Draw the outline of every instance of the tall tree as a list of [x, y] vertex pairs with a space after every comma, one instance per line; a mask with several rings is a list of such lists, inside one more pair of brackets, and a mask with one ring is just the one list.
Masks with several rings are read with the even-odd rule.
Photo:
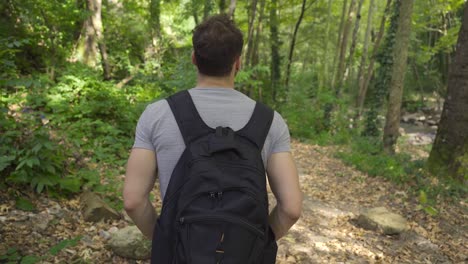
[[229, 12], [228, 14], [231, 19], [235, 18], [234, 17], [236, 6], [237, 1], [235, 0], [231, 0], [229, 8]]
[[273, 102], [276, 102], [277, 96], [277, 92], [281, 78], [281, 73], [280, 69], [281, 59], [279, 52], [281, 41], [280, 43], [279, 36], [279, 30], [278, 13], [277, 15], [278, 9], [278, 0], [271, 0], [270, 13], [270, 37], [271, 59], [270, 65], [271, 77], [271, 82], [272, 96]]
[[398, 27], [396, 33], [395, 40], [395, 44], [393, 52], [393, 60], [392, 75], [390, 85], [390, 92], [383, 139], [384, 148], [387, 153], [394, 153], [394, 148], [399, 135], [400, 116], [405, 76], [407, 63], [408, 49], [410, 38], [414, 0], [396, 0], [399, 5]]
[[226, 0], [219, 0], [218, 4], [219, 8], [219, 12], [221, 13], [225, 13], [226, 7]]
[[210, 0], [206, 0], [204, 2], [203, 17], [204, 21], [211, 13], [212, 9], [212, 1]]
[[334, 82], [334, 87], [337, 97], [339, 97], [341, 92], [343, 80], [345, 72], [345, 63], [346, 53], [348, 45], [349, 34], [352, 26], [352, 22], [355, 15], [355, 10], [356, 0], [351, 0], [346, 22], [343, 29], [343, 34], [341, 42], [340, 52], [338, 60], [338, 64]]
[[254, 40], [253, 41], [254, 31], [254, 24], [256, 17], [258, 0], [253, 0], [249, 8], [248, 17], [248, 28], [247, 45], [244, 58], [245, 60], [245, 64], [246, 66], [250, 66], [250, 62], [251, 56], [253, 50], [253, 46]]
[[297, 34], [301, 23], [303, 19], [306, 8], [306, 0], [303, 0], [302, 3], [300, 15], [297, 21], [294, 29], [289, 51], [287, 68], [286, 75], [286, 79], [285, 83], [286, 89], [288, 89], [290, 76], [292, 60], [293, 60], [293, 55], [296, 42]]
[[465, 4], [462, 21], [455, 53], [450, 68], [448, 80], [448, 88], [440, 123], [435, 141], [428, 160], [429, 169], [436, 174], [445, 173], [461, 182], [467, 181], [468, 172], [468, 3]]
[[375, 42], [373, 48], [373, 53], [370, 59], [369, 65], [367, 68], [367, 73], [362, 77], [363, 79], [362, 86], [359, 87], [358, 100], [357, 98], [358, 110], [358, 115], [362, 114], [363, 107], [366, 97], [369, 85], [374, 71], [374, 67], [376, 60], [378, 56], [380, 45], [385, 31], [385, 27], [386, 21], [391, 9], [392, 0], [387, 0], [386, 7], [381, 19], [380, 28]]
[[[369, 7], [367, 23], [366, 31], [364, 40], [363, 49], [358, 71], [357, 80], [358, 94], [356, 102], [356, 107], [360, 107], [359, 100], [359, 95], [361, 94], [361, 90], [364, 83], [364, 72], [365, 72], [368, 55], [368, 49], [372, 26], [372, 22], [374, 7], [375, 0], [370, 0]], [[358, 113], [360, 114], [359, 110]]]
[[360, 26], [361, 14], [361, 10], [364, 0], [360, 0], [358, 6], [356, 13], [355, 25], [353, 31], [352, 39], [348, 57], [347, 64], [345, 69], [348, 69], [351, 73], [354, 60], [354, 53], [356, 48]]
[[339, 27], [338, 32], [338, 37], [336, 47], [336, 53], [332, 64], [334, 68], [331, 80], [331, 87], [334, 87], [335, 83], [335, 76], [337, 67], [336, 66], [337, 61], [340, 55], [340, 50], [341, 44], [343, 37], [343, 30], [345, 22], [347, 10], [347, 4], [348, 0], [344, 0], [342, 7], [342, 9]]
[[323, 72], [321, 78], [320, 77], [321, 82], [319, 86], [319, 89], [329, 84], [329, 47], [330, 29], [332, 10], [332, 0], [328, 0], [327, 16], [326, 33], [324, 51], [322, 64], [323, 62]]

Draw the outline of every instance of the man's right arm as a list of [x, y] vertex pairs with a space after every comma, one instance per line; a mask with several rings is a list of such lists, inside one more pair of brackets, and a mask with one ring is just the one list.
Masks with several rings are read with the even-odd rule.
[[268, 160], [267, 167], [267, 172], [269, 183], [273, 193], [277, 200], [277, 204], [270, 214], [269, 218], [269, 222], [277, 240], [285, 235], [288, 231], [297, 221], [301, 215], [302, 207], [302, 193], [299, 186], [299, 182], [297, 170], [292, 156], [290, 152], [279, 152], [271, 155]]

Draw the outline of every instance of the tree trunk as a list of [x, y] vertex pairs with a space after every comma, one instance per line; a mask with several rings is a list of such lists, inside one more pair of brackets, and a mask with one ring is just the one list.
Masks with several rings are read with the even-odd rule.
[[250, 7], [248, 27], [248, 30], [247, 45], [244, 58], [245, 58], [245, 62], [244, 65], [246, 66], [250, 66], [251, 52], [252, 54], [253, 46], [253, 42], [254, 22], [256, 17], [257, 5], [258, 0], [253, 0]]
[[343, 31], [343, 35], [341, 43], [339, 59], [338, 60], [338, 65], [334, 83], [335, 85], [334, 87], [336, 96], [339, 98], [340, 96], [343, 80], [345, 72], [345, 60], [349, 35], [351, 28], [353, 19], [355, 15], [354, 11], [356, 0], [351, 0], [351, 1], [347, 18], [347, 22], [345, 24]]
[[333, 66], [334, 68], [331, 80], [331, 87], [333, 88], [335, 85], [335, 75], [337, 71], [337, 61], [340, 55], [340, 49], [342, 45], [343, 31], [344, 27], [347, 8], [347, 1], [349, 0], [344, 0], [342, 10], [340, 22], [340, 24], [338, 32], [338, 38], [336, 46], [336, 54], [333, 61]]
[[355, 24], [353, 32], [351, 45], [350, 48], [349, 55], [346, 68], [344, 68], [350, 70], [350, 74], [347, 75], [351, 77], [351, 73], [354, 61], [354, 54], [357, 43], [358, 36], [360, 25], [361, 14], [361, 10], [364, 0], [360, 0], [358, 6], [356, 13], [356, 17]]
[[321, 79], [321, 85], [319, 85], [319, 89], [322, 89], [324, 86], [329, 84], [329, 60], [329, 54], [328, 46], [329, 48], [330, 28], [331, 20], [332, 8], [331, 10], [332, 4], [332, 0], [328, 0], [327, 24], [326, 29], [326, 31], [325, 44], [323, 58], [322, 64], [323, 62], [323, 71]]
[[160, 32], [161, 34], [160, 16], [161, 10], [161, 0], [151, 0], [150, 5], [150, 21], [151, 29], [153, 36], [153, 40], [157, 40], [161, 37]]
[[221, 13], [225, 13], [226, 7], [226, 0], [219, 0], [219, 4], [218, 2], [219, 8], [219, 12]]
[[302, 1], [301, 11], [300, 15], [296, 23], [291, 41], [288, 58], [288, 62], [287, 66], [286, 77], [285, 85], [286, 89], [288, 89], [290, 76], [291, 67], [295, 45], [298, 30], [303, 19], [306, 7], [306, 0]]
[[448, 80], [448, 90], [437, 134], [428, 162], [429, 169], [434, 173], [441, 175], [444, 173], [462, 183], [466, 182], [468, 174], [468, 3], [465, 3], [464, 11], [456, 50], [450, 68]]
[[[372, 25], [373, 12], [375, 0], [370, 0], [366, 31], [365, 36], [363, 50], [359, 67], [358, 71], [357, 80], [358, 94], [356, 102], [356, 107], [359, 108], [360, 97], [364, 82], [364, 73], [366, 66], [368, 55], [368, 51], [370, 36]], [[360, 114], [359, 110], [358, 112], [358, 116]]]
[[393, 52], [393, 57], [394, 61], [392, 69], [392, 76], [390, 84], [390, 92], [383, 139], [384, 147], [385, 151], [390, 154], [394, 153], [394, 148], [398, 138], [399, 134], [400, 115], [406, 69], [407, 63], [408, 51], [411, 29], [412, 20], [413, 0], [398, 0], [401, 1], [399, 9], [398, 27], [395, 38], [395, 44]]
[[196, 26], [197, 25], [199, 24], [198, 9], [198, 5], [196, 0], [192, 0], [191, 3], [191, 7], [192, 15]]
[[228, 13], [230, 18], [233, 19], [234, 19], [234, 17], [236, 6], [236, 2], [238, 1], [234, 0], [231, 0], [229, 8], [229, 13]]
[[281, 77], [281, 73], [280, 69], [281, 59], [279, 52], [280, 47], [280, 43], [278, 31], [279, 31], [278, 27], [279, 27], [277, 12], [277, 6], [278, 0], [271, 0], [270, 13], [270, 38], [271, 58], [271, 62], [270, 66], [271, 72], [271, 80], [272, 98], [273, 102], [276, 102], [278, 89]]
[[373, 70], [377, 55], [379, 51], [380, 46], [385, 30], [385, 25], [387, 17], [390, 13], [392, 0], [387, 0], [386, 7], [383, 15], [381, 21], [379, 32], [376, 39], [373, 49], [373, 54], [370, 60], [366, 75], [363, 76], [364, 80], [362, 87], [359, 92], [358, 99], [358, 110], [359, 116], [362, 112], [365, 100], [368, 88], [371, 78], [373, 74]]
[[259, 58], [258, 51], [260, 39], [260, 36], [262, 31], [263, 25], [262, 23], [264, 15], [266, 0], [261, 0], [260, 5], [260, 10], [259, 17], [255, 31], [255, 36], [250, 61], [251, 62], [251, 66], [254, 66], [258, 64]]
[[102, 21], [101, 15], [102, 5], [102, 0], [88, 0], [88, 8], [91, 13], [91, 21], [95, 32], [96, 40], [97, 41], [101, 56], [101, 62], [103, 70], [104, 79], [109, 81], [110, 77], [110, 66], [108, 61], [108, 57], [107, 50], [104, 39]]
[[205, 0], [204, 5], [203, 20], [207, 19], [210, 14], [212, 10], [212, 1], [210, 0]]

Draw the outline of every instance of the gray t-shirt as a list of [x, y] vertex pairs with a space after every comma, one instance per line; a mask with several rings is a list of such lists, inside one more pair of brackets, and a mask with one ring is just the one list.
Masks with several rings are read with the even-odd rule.
[[[166, 100], [160, 100], [149, 105], [142, 114], [138, 122], [136, 130], [135, 142], [133, 148], [141, 148], [155, 151], [157, 159], [161, 196], [164, 197], [173, 170], [177, 162], [185, 149], [185, 145], [176, 121], [169, 105]], [[213, 128], [219, 126], [230, 127], [235, 131], [240, 129], [246, 125], [252, 115], [255, 105], [255, 101], [240, 92], [233, 89], [225, 88], [192, 88], [189, 92], [200, 115], [204, 122], [209, 126]], [[288, 128], [281, 115], [275, 112], [272, 124], [264, 145], [262, 152], [263, 161], [266, 167], [269, 156], [274, 153], [290, 151], [290, 137]]]

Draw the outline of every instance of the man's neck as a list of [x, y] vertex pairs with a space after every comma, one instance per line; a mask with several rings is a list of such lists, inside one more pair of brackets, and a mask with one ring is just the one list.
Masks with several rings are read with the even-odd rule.
[[200, 88], [206, 87], [221, 88], [234, 88], [234, 78], [230, 76], [222, 77], [215, 77], [207, 76], [199, 74], [197, 78], [197, 87]]

